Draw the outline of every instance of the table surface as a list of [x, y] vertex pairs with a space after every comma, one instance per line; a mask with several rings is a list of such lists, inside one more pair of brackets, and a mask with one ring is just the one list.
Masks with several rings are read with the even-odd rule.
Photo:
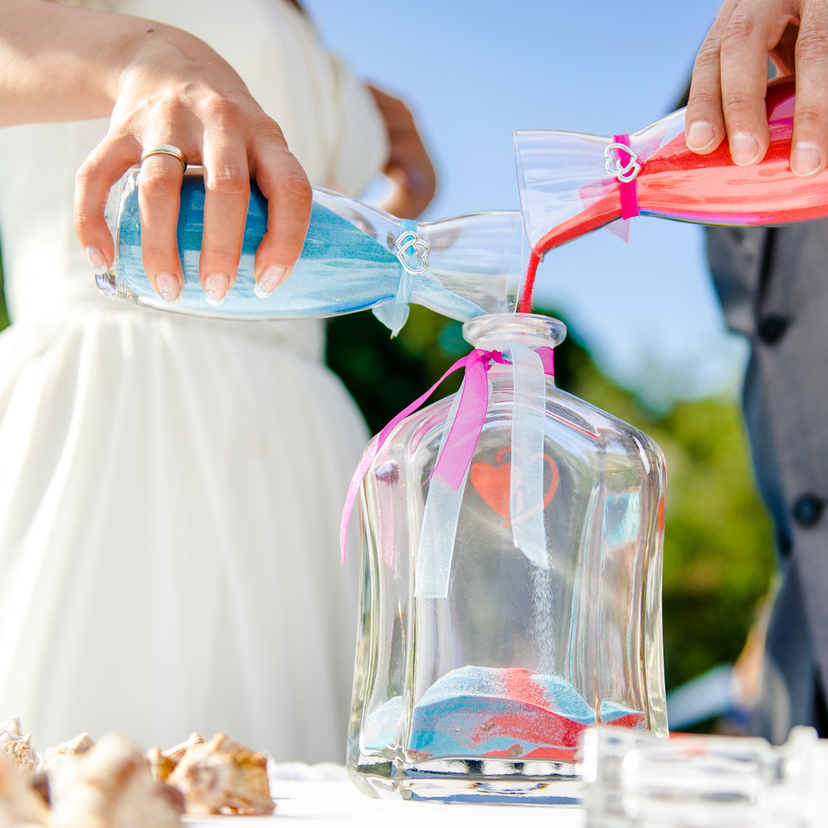
[[362, 828], [432, 828], [474, 826], [480, 828], [517, 824], [523, 827], [585, 828], [585, 812], [581, 806], [454, 804], [372, 799], [359, 792], [348, 779], [344, 767], [337, 765], [304, 766], [300, 765], [276, 765], [271, 770], [271, 792], [276, 802], [276, 811], [269, 817], [191, 816], [184, 817], [185, 825], [206, 828], [238, 828], [244, 824], [251, 828], [293, 823], [304, 828], [321, 828], [325, 826], [358, 825]]

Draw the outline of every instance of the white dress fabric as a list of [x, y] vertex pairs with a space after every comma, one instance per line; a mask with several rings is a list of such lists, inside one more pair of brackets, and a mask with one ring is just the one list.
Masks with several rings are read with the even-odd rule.
[[[210, 321], [138, 308], [102, 297], [71, 226], [74, 172], [106, 132], [106, 121], [0, 129], [0, 230], [12, 326], [0, 335], [0, 720], [19, 715], [40, 750], [83, 732], [120, 731], [145, 746], [170, 747], [197, 730], [207, 737], [221, 730], [281, 760], [343, 760], [356, 628], [356, 560], [342, 571], [338, 561], [338, 521], [347, 485], [367, 438], [364, 423], [340, 382], [322, 365], [323, 327], [319, 320], [282, 323]], [[340, 183], [356, 194], [380, 168], [387, 148], [383, 125], [367, 91], [321, 48], [311, 24], [284, 0], [241, 0], [211, 4], [196, 0], [128, 0], [111, 5], [115, 10], [169, 22], [202, 37], [235, 67], [265, 110], [277, 120], [313, 184]]]

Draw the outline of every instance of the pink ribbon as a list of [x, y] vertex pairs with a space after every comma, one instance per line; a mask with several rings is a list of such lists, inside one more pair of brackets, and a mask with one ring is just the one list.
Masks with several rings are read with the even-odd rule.
[[489, 388], [487, 374], [493, 361], [502, 364], [508, 362], [500, 351], [473, 350], [465, 360], [465, 374], [456, 416], [445, 442], [444, 447], [432, 472], [433, 476], [440, 477], [456, 492], [462, 483], [468, 469], [484, 423], [488, 405]]
[[[620, 188], [620, 197], [622, 213], [622, 219], [628, 219], [640, 215], [637, 182], [637, 178], [633, 178], [632, 180], [628, 181], [619, 180]], [[616, 149], [622, 167], [626, 167], [629, 163], [631, 159], [631, 154], [620, 149]], [[622, 144], [628, 147], [630, 146], [630, 138], [629, 134], [615, 135], [613, 139], [615, 143]]]
[[[366, 449], [349, 485], [340, 525], [341, 561], [345, 563], [348, 527], [359, 488], [370, 466], [396, 426], [425, 403], [446, 378], [461, 368], [466, 369], [456, 416], [432, 474], [440, 477], [456, 492], [463, 481], [470, 465], [485, 421], [489, 398], [488, 370], [493, 363], [510, 364], [500, 351], [476, 349], [457, 361], [432, 387], [403, 410], [384, 427]], [[543, 363], [545, 374], [554, 376], [554, 351], [550, 346], [536, 349]]]

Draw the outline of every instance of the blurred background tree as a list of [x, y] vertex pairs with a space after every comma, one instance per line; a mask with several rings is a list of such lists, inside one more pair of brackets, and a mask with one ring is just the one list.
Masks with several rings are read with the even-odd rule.
[[5, 299], [2, 267], [0, 264], [0, 331], [9, 325], [9, 319]]

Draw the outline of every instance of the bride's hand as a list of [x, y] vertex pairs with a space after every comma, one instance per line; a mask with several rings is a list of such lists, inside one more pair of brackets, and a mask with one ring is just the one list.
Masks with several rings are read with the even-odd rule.
[[[114, 245], [103, 215], [110, 188], [130, 166], [141, 162], [142, 155], [163, 144], [181, 149], [189, 165], [203, 165], [205, 181], [204, 235], [200, 263], [200, 279], [208, 298], [219, 302], [234, 284], [239, 263], [251, 178], [255, 180], [268, 201], [268, 228], [255, 256], [255, 274], [261, 292], [269, 293], [285, 280], [300, 254], [310, 218], [312, 191], [302, 167], [290, 152], [278, 124], [264, 113], [233, 69], [202, 41], [178, 29], [150, 23], [118, 75], [109, 132], [76, 175], [75, 231], [95, 270], [102, 273], [113, 264]], [[174, 156], [155, 153], [143, 160], [139, 184], [143, 263], [153, 287], [168, 301], [176, 301], [185, 282], [176, 245], [176, 226], [184, 165]]]

